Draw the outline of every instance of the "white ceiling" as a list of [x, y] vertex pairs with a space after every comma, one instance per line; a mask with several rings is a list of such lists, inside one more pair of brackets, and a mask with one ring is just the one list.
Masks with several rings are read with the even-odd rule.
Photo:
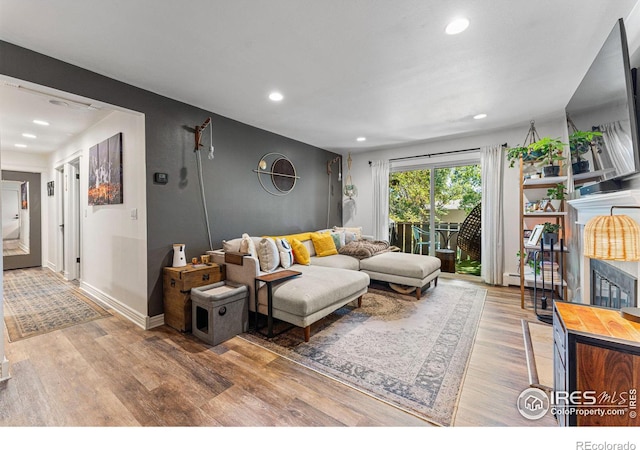
[[[109, 114], [113, 110], [106, 106], [97, 102], [88, 102], [83, 98], [0, 75], [0, 121], [1, 151], [8, 151], [30, 153], [49, 153], [61, 148], [65, 143]], [[50, 103], [51, 100], [56, 101], [62, 101], [70, 106], [61, 106]], [[34, 120], [44, 121], [50, 124], [45, 126], [34, 123]], [[37, 136], [34, 138], [23, 137], [23, 133]], [[24, 145], [27, 147], [16, 147], [16, 145]]]
[[[626, 19], [638, 0], [493, 0], [489, 1], [381, 0], [188, 0], [138, 0], [134, 1], [98, 0], [0, 0], [0, 38], [119, 80], [303, 142], [339, 152], [378, 148], [520, 125], [525, 129], [531, 119], [542, 120], [562, 111], [618, 17]], [[459, 15], [469, 18], [470, 26], [464, 33], [450, 37], [443, 32], [448, 22]], [[3, 93], [1, 109], [16, 111], [15, 95]], [[278, 104], [266, 99], [271, 90], [280, 90], [286, 98]], [[471, 119], [477, 113], [487, 113], [486, 120]], [[2, 124], [2, 146], [9, 130]], [[60, 117], [60, 122], [75, 121], [74, 116]], [[367, 136], [365, 143], [355, 142], [357, 136]]]

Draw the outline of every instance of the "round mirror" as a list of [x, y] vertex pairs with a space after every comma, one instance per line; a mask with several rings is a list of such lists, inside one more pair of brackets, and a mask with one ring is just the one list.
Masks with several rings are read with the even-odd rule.
[[295, 185], [296, 178], [295, 177], [295, 169], [291, 162], [285, 158], [280, 158], [275, 160], [272, 166], [272, 182], [276, 189], [281, 192], [286, 193], [292, 190]]

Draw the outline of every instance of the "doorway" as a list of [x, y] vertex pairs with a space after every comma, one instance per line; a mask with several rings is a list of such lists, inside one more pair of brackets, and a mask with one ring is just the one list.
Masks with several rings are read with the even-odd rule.
[[81, 239], [80, 176], [80, 157], [72, 161], [64, 164], [57, 169], [59, 184], [62, 188], [60, 199], [57, 203], [57, 213], [59, 228], [58, 236], [59, 260], [60, 271], [63, 277], [69, 281], [81, 279]]
[[474, 209], [481, 201], [481, 176], [480, 165], [467, 161], [463, 163], [448, 162], [444, 164], [422, 166], [416, 169], [406, 168], [391, 173], [389, 178], [390, 238], [392, 244], [401, 248], [404, 252], [436, 256], [443, 261], [442, 272], [474, 275], [480, 275], [481, 267], [479, 257], [470, 254], [458, 245], [461, 229]]
[[38, 267], [42, 265], [41, 232], [41, 173], [36, 173], [2, 170], [3, 228], [3, 269], [6, 270], [33, 267]]

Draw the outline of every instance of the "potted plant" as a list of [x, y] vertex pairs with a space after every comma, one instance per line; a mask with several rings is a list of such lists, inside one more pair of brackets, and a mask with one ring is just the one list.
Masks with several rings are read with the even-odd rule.
[[566, 143], [564, 143], [557, 138], [544, 137], [535, 142], [529, 144], [528, 148], [530, 153], [536, 154], [540, 154], [540, 159], [544, 175], [546, 177], [558, 176], [560, 172], [560, 168], [556, 163], [565, 159], [563, 155], [563, 150]]
[[543, 224], [543, 231], [542, 229], [543, 237], [543, 243], [546, 245], [550, 245], [552, 240], [554, 244], [558, 244], [558, 233], [561, 228], [559, 224], [551, 223], [547, 222]]
[[559, 211], [561, 207], [561, 202], [566, 199], [567, 192], [565, 187], [563, 183], [558, 183], [556, 186], [552, 187], [547, 190], [547, 196], [551, 203], [551, 205], [555, 211]]
[[572, 170], [573, 174], [577, 174], [589, 172], [589, 161], [583, 158], [581, 156], [589, 151], [596, 136], [602, 136], [602, 133], [597, 131], [583, 131], [575, 130], [569, 137], [569, 141], [572, 163]]

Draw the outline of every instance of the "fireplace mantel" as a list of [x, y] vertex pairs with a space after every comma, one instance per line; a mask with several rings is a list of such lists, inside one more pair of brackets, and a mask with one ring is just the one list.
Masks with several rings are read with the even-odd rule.
[[[576, 277], [573, 287], [573, 301], [585, 303], [589, 303], [591, 292], [591, 283], [590, 260], [583, 253], [583, 233], [585, 225], [593, 216], [610, 215], [612, 206], [640, 206], [640, 189], [630, 189], [615, 192], [591, 195], [567, 201], [570, 206], [569, 216], [573, 222], [572, 229], [573, 238], [570, 243], [571, 261], [572, 266], [570, 268], [571, 274]], [[638, 278], [640, 274], [640, 263], [634, 262], [610, 261], [611, 265]], [[629, 216], [640, 224], [640, 209], [620, 209], [614, 209], [613, 213], [617, 215], [623, 214]]]
[[[566, 202], [577, 211], [577, 219], [576, 223], [583, 225], [590, 219], [595, 216], [602, 215], [609, 215], [612, 206], [640, 206], [640, 190], [635, 189], [631, 190], [626, 190], [603, 194], [595, 194], [572, 200]], [[624, 214], [630, 216], [640, 223], [640, 210], [629, 209], [629, 210], [620, 209], [614, 211], [614, 214]]]

